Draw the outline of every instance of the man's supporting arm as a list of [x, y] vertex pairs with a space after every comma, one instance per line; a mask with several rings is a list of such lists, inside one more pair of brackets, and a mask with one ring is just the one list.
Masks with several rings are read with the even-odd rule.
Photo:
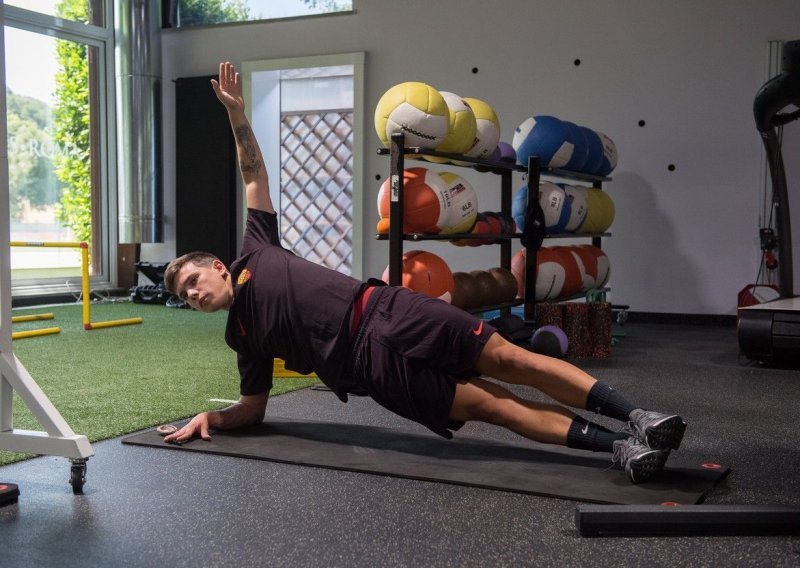
[[242, 395], [237, 403], [220, 410], [203, 412], [197, 415], [189, 422], [176, 432], [165, 437], [165, 442], [185, 442], [195, 437], [199, 437], [205, 440], [211, 440], [209, 429], [226, 430], [262, 423], [265, 414], [268, 398], [268, 393], [254, 395]]

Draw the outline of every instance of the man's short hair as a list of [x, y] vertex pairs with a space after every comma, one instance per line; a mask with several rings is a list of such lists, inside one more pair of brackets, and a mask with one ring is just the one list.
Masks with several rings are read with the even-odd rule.
[[166, 290], [172, 294], [176, 294], [175, 285], [175, 278], [177, 274], [188, 262], [200, 267], [205, 266], [210, 266], [214, 261], [219, 259], [213, 254], [200, 251], [195, 251], [183, 255], [170, 262], [165, 271], [164, 276], [164, 285]]

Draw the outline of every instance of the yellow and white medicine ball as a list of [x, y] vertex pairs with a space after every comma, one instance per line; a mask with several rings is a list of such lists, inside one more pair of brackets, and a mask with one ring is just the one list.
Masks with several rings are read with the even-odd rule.
[[586, 205], [587, 211], [584, 221], [579, 228], [577, 232], [587, 234], [602, 232], [598, 229], [601, 225], [601, 218], [603, 214], [603, 210], [602, 197], [597, 194], [600, 190], [590, 187], [586, 187]]
[[440, 176], [447, 186], [450, 200], [449, 216], [441, 232], [445, 234], [468, 233], [475, 223], [478, 211], [478, 201], [477, 194], [473, 186], [462, 177], [452, 172], [440, 172]]
[[613, 223], [615, 215], [615, 207], [613, 201], [609, 195], [600, 189], [591, 187], [586, 188], [587, 194], [587, 213], [584, 221], [578, 230], [579, 233], [601, 233], [607, 231]]
[[405, 146], [412, 147], [437, 148], [445, 139], [449, 131], [450, 123], [450, 110], [439, 91], [427, 84], [419, 82], [406, 82], [398, 84], [386, 91], [379, 101], [375, 111], [374, 121], [376, 132], [385, 147], [389, 146], [392, 134], [402, 131], [405, 135]]
[[601, 215], [598, 220], [598, 225], [597, 230], [600, 232], [607, 232], [613, 223], [615, 216], [615, 205], [613, 200], [607, 192], [597, 189], [597, 195], [601, 210]]
[[484, 159], [488, 159], [494, 152], [500, 140], [501, 132], [500, 122], [498, 117], [492, 107], [487, 103], [481, 100], [474, 98], [463, 98], [464, 102], [469, 105], [473, 112], [476, 120], [476, 133], [474, 142], [471, 146], [464, 154], [469, 157]]
[[462, 154], [468, 150], [472, 145], [474, 141], [477, 129], [477, 124], [474, 112], [468, 104], [458, 95], [450, 92], [442, 91], [441, 93], [450, 111], [450, 129], [444, 141], [436, 149], [443, 152]]

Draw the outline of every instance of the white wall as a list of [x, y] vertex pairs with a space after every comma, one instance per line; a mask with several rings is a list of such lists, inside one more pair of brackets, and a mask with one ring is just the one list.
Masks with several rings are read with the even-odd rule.
[[[488, 101], [500, 116], [504, 140], [510, 141], [515, 127], [530, 114], [552, 114], [604, 132], [616, 141], [620, 159], [608, 189], [616, 204], [617, 214], [612, 237], [604, 242], [612, 263], [612, 301], [631, 305], [631, 310], [667, 313], [734, 314], [737, 291], [756, 278], [759, 257], [757, 216], [760, 189], [761, 147], [751, 111], [754, 95], [767, 78], [767, 41], [800, 39], [800, 3], [795, 0], [614, 1], [474, 0], [355, 0], [357, 14], [267, 23], [166, 31], [163, 35], [165, 213], [167, 220], [165, 245], [144, 247], [153, 260], [168, 260], [174, 251], [174, 78], [216, 73], [219, 60], [244, 61], [360, 51], [366, 52], [364, 148], [375, 148], [380, 144], [372, 126], [372, 113], [382, 93], [396, 83], [415, 80], [430, 83], [437, 88]], [[365, 276], [380, 275], [387, 262], [388, 244], [371, 239], [377, 216], [373, 204], [377, 189], [388, 173], [388, 160], [368, 150], [365, 160]], [[484, 269], [498, 264], [497, 247], [459, 248], [440, 242], [426, 246], [445, 257], [453, 270]], [[786, 161], [794, 203], [796, 291], [800, 289], [800, 175], [797, 165], [800, 136], [787, 136]], [[498, 210], [499, 178], [459, 170], [479, 188], [480, 210]]]

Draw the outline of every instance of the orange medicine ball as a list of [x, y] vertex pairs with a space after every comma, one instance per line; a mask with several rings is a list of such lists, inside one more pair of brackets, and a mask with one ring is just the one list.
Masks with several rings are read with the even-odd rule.
[[[446, 227], [449, 219], [452, 200], [446, 183], [437, 173], [422, 167], [417, 167], [404, 170], [403, 180], [403, 231], [407, 233], [414, 233], [437, 234]], [[390, 219], [391, 178], [386, 178], [379, 191], [377, 201], [379, 216], [383, 219]]]
[[560, 262], [564, 269], [565, 279], [560, 296], [565, 297], [574, 295], [582, 291], [582, 275], [577, 260], [573, 255], [569, 246], [558, 246], [553, 248], [560, 257]]
[[587, 291], [595, 288], [598, 272], [598, 267], [597, 256], [587, 249], [581, 246], [570, 246], [571, 253], [576, 257], [581, 274], [582, 284], [582, 291]]
[[[536, 259], [537, 271], [535, 289], [535, 301], [553, 300], [561, 297], [567, 277], [565, 268], [562, 264], [562, 255], [550, 247], [543, 247], [538, 250]], [[512, 271], [517, 281], [519, 297], [525, 299], [525, 277], [526, 249], [520, 249], [512, 258]]]
[[600, 248], [593, 245], [583, 244], [585, 245], [578, 245], [593, 255], [596, 260], [597, 273], [596, 274], [595, 288], [601, 288], [607, 284], [610, 277], [610, 262], [606, 253]]
[[[415, 250], [404, 253], [402, 260], [402, 286], [435, 298], [439, 298], [450, 304], [454, 290], [454, 281], [452, 273], [446, 262], [440, 257], [430, 252]], [[388, 265], [381, 278], [385, 282], [389, 283], [389, 270]]]

